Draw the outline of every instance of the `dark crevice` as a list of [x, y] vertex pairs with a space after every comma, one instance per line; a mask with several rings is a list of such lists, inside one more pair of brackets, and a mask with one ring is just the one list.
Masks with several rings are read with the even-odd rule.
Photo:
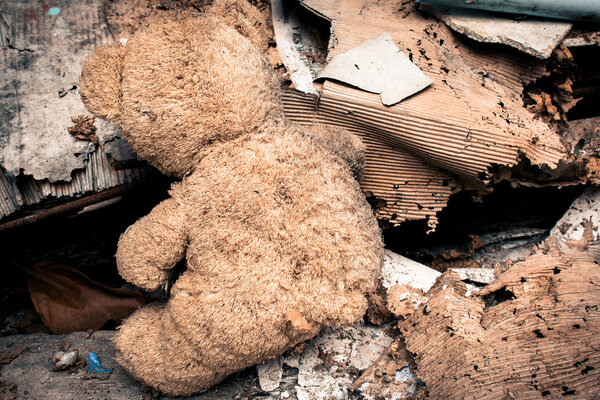
[[516, 298], [513, 292], [509, 290], [505, 287], [504, 287], [481, 297], [483, 301], [486, 309], [487, 308], [493, 307], [503, 302], [512, 300]]
[[532, 332], [539, 338], [545, 338], [546, 336], [538, 329], [537, 329]]

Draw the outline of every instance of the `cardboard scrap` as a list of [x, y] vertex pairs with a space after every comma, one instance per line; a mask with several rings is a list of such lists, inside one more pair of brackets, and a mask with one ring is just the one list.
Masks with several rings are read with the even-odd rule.
[[[35, 1], [16, 2], [1, 2], [0, 13], [6, 29], [4, 41], [8, 44], [0, 53], [0, 67], [4, 72], [0, 76], [0, 129], [0, 165], [12, 176], [17, 176], [22, 171], [38, 180], [47, 179], [51, 182], [71, 180], [71, 171], [84, 168], [87, 155], [96, 149], [91, 142], [78, 140], [69, 134], [67, 128], [73, 124], [71, 118], [88, 113], [78, 95], [78, 84], [81, 67], [84, 61], [94, 48], [107, 43], [110, 36], [104, 19], [103, 2], [99, 0], [82, 3], [65, 0], [53, 2], [56, 14], [49, 13], [47, 6]], [[104, 126], [97, 131], [99, 138], [106, 134], [113, 135], [114, 126]]]
[[515, 48], [525, 53], [541, 59], [546, 59], [550, 57], [553, 51], [565, 38], [572, 28], [572, 24], [568, 22], [530, 19], [518, 20], [484, 11], [455, 8], [440, 8], [422, 4], [420, 10], [434, 15], [445, 23], [453, 30], [479, 42], [504, 44]]
[[405, 318], [414, 313], [419, 307], [419, 305], [425, 303], [427, 299], [422, 290], [406, 285], [398, 285], [396, 284], [390, 288], [388, 295], [388, 308], [395, 316]]
[[331, 60], [319, 75], [317, 79], [328, 78], [340, 81], [370, 92], [380, 94], [382, 103], [389, 106], [393, 105], [410, 96], [422, 90], [433, 83], [418, 67], [413, 64], [405, 54], [398, 49], [388, 32], [384, 33], [342, 54], [338, 55]]
[[115, 125], [100, 119], [92, 120], [79, 97], [78, 83], [82, 65], [89, 54], [98, 46], [111, 43], [112, 39], [106, 21], [106, 1], [93, 0], [82, 3], [71, 0], [57, 0], [50, 5], [36, 0], [24, 0], [17, 2], [0, 2], [0, 113], [0, 219], [28, 206], [36, 207], [48, 198], [61, 201], [85, 194], [96, 192], [142, 179], [148, 172], [148, 168], [140, 165], [118, 170], [112, 167], [114, 160], [136, 160], [136, 156], [124, 140], [120, 139], [120, 129]]
[[492, 283], [469, 297], [465, 297], [466, 287], [452, 270], [444, 273], [430, 291], [427, 305], [399, 324], [409, 352], [414, 355], [417, 366], [417, 376], [425, 382], [431, 398], [492, 399], [521, 398], [556, 398], [569, 395], [575, 398], [594, 398], [597, 394], [597, 384], [600, 378], [600, 334], [599, 290], [600, 270], [596, 262], [588, 253], [573, 249], [561, 249], [547, 245], [524, 261], [515, 264]]
[[512, 167], [525, 157], [534, 166], [543, 166], [548, 170], [557, 169], [560, 161], [568, 158], [556, 128], [537, 118], [522, 105], [524, 86], [547, 74], [545, 63], [532, 57], [515, 58], [514, 54], [497, 48], [470, 46], [457, 36], [443, 23], [408, 7], [410, 12], [398, 13], [395, 3], [354, 0], [303, 0], [301, 5], [331, 20], [331, 35], [328, 58], [332, 59], [353, 49], [384, 32], [388, 32], [392, 39], [408, 57], [434, 83], [427, 89], [392, 106], [384, 106], [379, 95], [325, 79], [318, 99], [287, 92], [282, 99], [287, 116], [294, 121], [307, 124], [316, 122], [344, 127], [360, 135], [367, 145], [366, 162], [362, 187], [374, 206], [378, 218], [397, 224], [407, 220], [426, 220], [430, 228], [435, 228], [437, 213], [445, 206], [449, 196], [463, 187], [483, 191], [492, 177], [494, 166]]
[[272, 0], [271, 4], [273, 20], [273, 26], [277, 45], [277, 49], [287, 69], [291, 79], [297, 89], [302, 92], [316, 95], [319, 94], [312, 83], [318, 72], [319, 65], [313, 62], [306, 56], [307, 48], [312, 46], [306, 27], [300, 20], [298, 16], [293, 10], [289, 8], [290, 2], [285, 2], [282, 0]]

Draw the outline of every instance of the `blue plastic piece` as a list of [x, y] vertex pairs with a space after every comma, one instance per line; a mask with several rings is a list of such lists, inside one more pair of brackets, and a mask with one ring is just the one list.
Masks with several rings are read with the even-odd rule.
[[484, 10], [497, 12], [528, 15], [540, 17], [563, 19], [584, 21], [597, 23], [600, 22], [600, 0], [417, 0], [418, 2], [440, 8], [449, 7], [454, 7]]
[[59, 14], [60, 12], [60, 8], [56, 7], [51, 7], [53, 8], [49, 8], [48, 13], [48, 15], [55, 16]]
[[90, 352], [89, 356], [86, 358], [87, 366], [88, 366], [87, 373], [90, 377], [100, 379], [107, 379], [112, 371], [108, 368], [103, 368], [98, 357], [96, 353]]

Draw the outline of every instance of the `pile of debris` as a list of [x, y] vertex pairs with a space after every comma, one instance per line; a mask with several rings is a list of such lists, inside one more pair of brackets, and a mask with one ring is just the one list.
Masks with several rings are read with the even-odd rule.
[[370, 325], [328, 330], [307, 345], [299, 357], [285, 356], [258, 366], [260, 385], [265, 391], [276, 391], [285, 365], [298, 368], [296, 391], [298, 399], [344, 399], [354, 395], [364, 399], [465, 398], [488, 398], [492, 399], [556, 397], [572, 395], [576, 398], [593, 398], [596, 394], [600, 371], [599, 339], [600, 319], [599, 260], [600, 190], [592, 187], [577, 199], [544, 242], [531, 248], [533, 254], [517, 259], [510, 258], [495, 268], [451, 268], [442, 273], [387, 250], [379, 295], [374, 296], [369, 316]]
[[[288, 84], [282, 95], [287, 117], [301, 124], [318, 123], [341, 126], [361, 136], [367, 146], [366, 165], [361, 185], [385, 231], [410, 221], [420, 221], [434, 232], [451, 196], [468, 191], [480, 199], [504, 181], [514, 188], [587, 187], [550, 232], [532, 227], [471, 236], [467, 248], [438, 248], [428, 266], [387, 249], [381, 280], [363, 325], [326, 329], [317, 338], [235, 377], [197, 398], [343, 399], [552, 398], [563, 396], [595, 398], [600, 377], [600, 269], [600, 190], [592, 186], [600, 183], [600, 114], [598, 110], [600, 71], [595, 64], [600, 55], [599, 10], [528, 8], [524, 1], [511, 2], [516, 9], [494, 9], [485, 1], [469, 2], [445, 0], [377, 2], [358, 0], [276, 0], [255, 2], [272, 23], [273, 39], [264, 54]], [[0, 119], [0, 230], [7, 230], [49, 215], [107, 204], [149, 177], [150, 168], [139, 162], [114, 125], [88, 116], [77, 94], [78, 75], [88, 50], [112, 40], [125, 42], [145, 17], [172, 9], [201, 13], [208, 1], [117, 2], [96, 0], [74, 7], [70, 0], [62, 0], [38, 16], [32, 1], [0, 5], [0, 63], [6, 72], [0, 100], [4, 106]], [[145, 392], [114, 361], [113, 332], [75, 333], [68, 336], [30, 336], [25, 345], [19, 335], [0, 337], [2, 375], [0, 395], [7, 398], [73, 395], [156, 398], [156, 393]], [[139, 292], [109, 288], [64, 265], [45, 264], [24, 269], [33, 305], [49, 331], [59, 334], [99, 329], [111, 321], [119, 322], [146, 301]], [[79, 355], [99, 350], [109, 369], [97, 365], [106, 382], [79, 382], [86, 373]], [[56, 354], [55, 364], [73, 358], [67, 373], [49, 390], [31, 380], [32, 375], [58, 380], [46, 364]], [[32, 77], [53, 66], [41, 85]], [[35, 43], [26, 36], [33, 26], [41, 33]], [[42, 99], [49, 108], [38, 107]], [[85, 51], [70, 51], [76, 45]]]

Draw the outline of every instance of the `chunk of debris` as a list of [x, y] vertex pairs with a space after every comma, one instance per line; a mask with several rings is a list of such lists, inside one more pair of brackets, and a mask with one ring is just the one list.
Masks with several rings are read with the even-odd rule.
[[283, 370], [282, 368], [283, 362], [281, 357], [277, 357], [272, 359], [265, 361], [257, 365], [257, 372], [259, 380], [259, 384], [261, 389], [266, 392], [270, 392], [278, 389], [283, 375]]
[[597, 383], [600, 378], [600, 353], [596, 350], [600, 344], [600, 313], [598, 309], [600, 294], [596, 283], [600, 278], [600, 270], [592, 257], [587, 253], [571, 249], [541, 248], [539, 252], [523, 261], [515, 264], [492, 283], [470, 297], [465, 297], [466, 286], [453, 271], [444, 273], [429, 292], [427, 305], [399, 324], [409, 352], [415, 355], [418, 377], [424, 381], [432, 398], [471, 398], [486, 393], [486, 398], [531, 397], [573, 395], [577, 398], [590, 398], [597, 393]]
[[549, 21], [545, 20], [518, 19], [502, 16], [484, 11], [455, 8], [441, 8], [422, 5], [419, 10], [432, 14], [441, 20], [453, 30], [479, 42], [504, 44], [515, 48], [527, 54], [543, 59], [549, 58], [554, 50], [565, 38], [572, 28], [572, 24], [568, 22]]
[[88, 140], [97, 145], [98, 143], [98, 137], [96, 134], [96, 128], [94, 125], [95, 117], [91, 116], [84, 115], [80, 115], [72, 119], [74, 125], [67, 128], [68, 132], [73, 136], [78, 139], [83, 140]]
[[57, 371], [61, 371], [69, 369], [73, 367], [78, 363], [79, 359], [79, 354], [77, 349], [66, 351], [59, 351], [54, 354], [52, 361], [52, 370]]
[[415, 367], [412, 358], [406, 349], [404, 341], [401, 337], [397, 337], [391, 345], [386, 350], [349, 388], [357, 393], [363, 398], [369, 400], [392, 400], [415, 399], [425, 394], [424, 384], [414, 374]]
[[[381, 284], [387, 291], [383, 296], [382, 302], [390, 313], [397, 317], [405, 319], [419, 309], [420, 305], [427, 302], [426, 294], [440, 276], [440, 272], [395, 253], [386, 249], [384, 253], [384, 264], [382, 268], [382, 277]], [[478, 286], [483, 286], [492, 282], [495, 278], [494, 268], [452, 268], [467, 285], [466, 296], [479, 290]]]
[[429, 78], [416, 66], [410, 60], [395, 44], [388, 32], [384, 33], [348, 51], [333, 58], [319, 74], [317, 79], [328, 78], [340, 81], [370, 92], [380, 94], [382, 103], [387, 106], [391, 106], [429, 86], [433, 81]]
[[338, 328], [327, 328], [316, 338], [308, 343], [299, 360], [298, 385], [296, 389], [298, 400], [313, 400], [346, 399], [350, 387], [360, 374], [379, 358], [386, 348], [392, 343], [393, 339], [387, 329], [361, 325]]

